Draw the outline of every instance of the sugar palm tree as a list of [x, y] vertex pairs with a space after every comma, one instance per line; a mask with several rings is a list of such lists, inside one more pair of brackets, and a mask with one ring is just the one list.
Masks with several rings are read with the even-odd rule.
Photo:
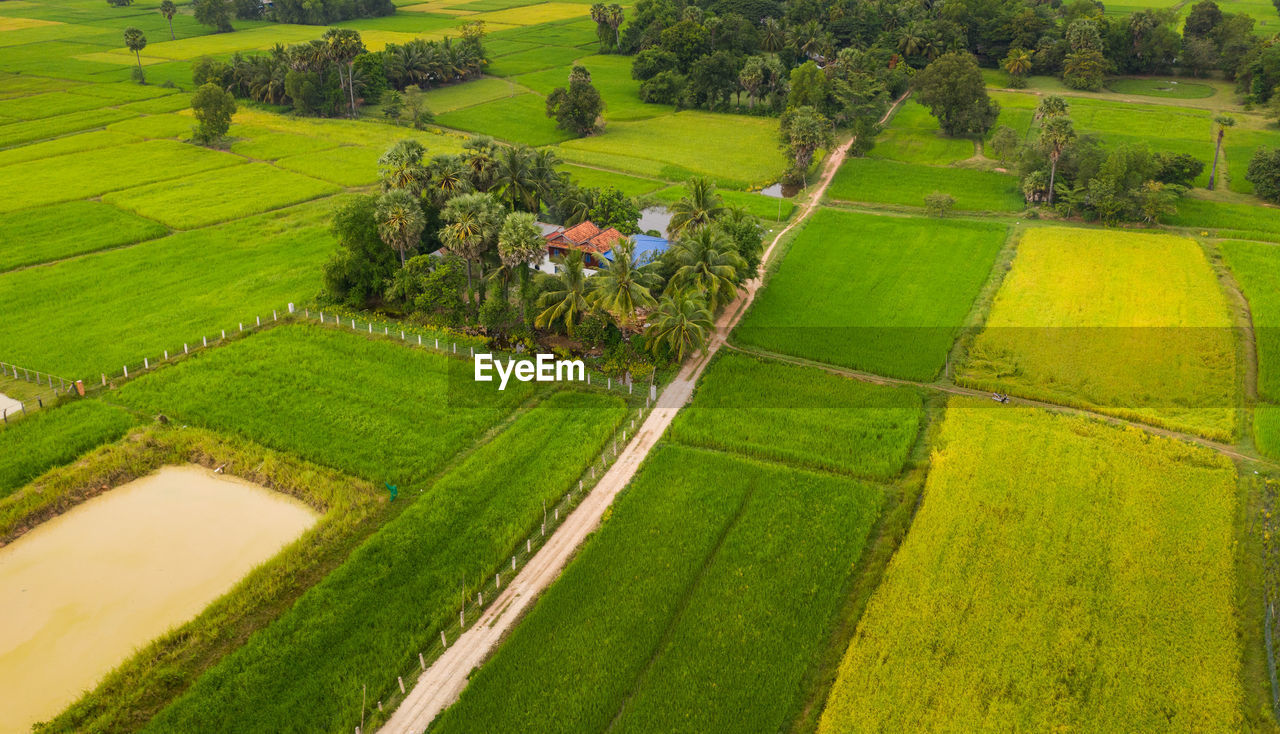
[[1207, 186], [1208, 190], [1214, 190], [1215, 184], [1216, 170], [1223, 141], [1226, 129], [1235, 125], [1235, 121], [1233, 117], [1222, 115], [1224, 116], [1215, 116], [1214, 121], [1216, 128], [1216, 137], [1215, 154], [1213, 164]]
[[398, 251], [403, 268], [406, 261], [406, 252], [418, 242], [426, 223], [425, 218], [416, 198], [406, 190], [396, 189], [383, 194], [377, 201], [375, 215], [379, 236], [385, 243]]
[[603, 30], [607, 23], [607, 12], [605, 4], [597, 2], [591, 5], [589, 9], [589, 14], [591, 18], [597, 25], [597, 33], [600, 45], [599, 51], [603, 54], [606, 50], [605, 46], [606, 40]]
[[683, 362], [688, 354], [705, 348], [707, 339], [713, 328], [712, 315], [706, 304], [689, 292], [678, 290], [663, 297], [656, 310], [649, 318], [645, 333], [647, 347], [656, 354], [664, 350], [675, 357], [677, 362]]
[[378, 159], [378, 169], [383, 191], [403, 189], [417, 196], [421, 195], [427, 182], [428, 173], [423, 161], [426, 150], [422, 143], [413, 139], [405, 139], [397, 142]]
[[498, 251], [503, 264], [507, 269], [518, 271], [520, 280], [520, 298], [523, 320], [528, 321], [530, 309], [529, 297], [530, 266], [540, 261], [546, 254], [546, 242], [537, 225], [535, 215], [527, 212], [512, 212], [506, 215], [499, 233], [498, 242]]
[[687, 182], [685, 195], [671, 205], [670, 210], [672, 216], [667, 228], [667, 233], [672, 239], [680, 236], [685, 230], [708, 224], [725, 210], [723, 200], [717, 192], [714, 183], [703, 177], [694, 177]]
[[614, 34], [614, 48], [617, 49], [620, 44], [620, 27], [623, 23], [625, 19], [624, 10], [619, 4], [610, 4], [605, 10], [605, 22], [612, 30]]
[[436, 207], [442, 207], [451, 199], [459, 195], [472, 192], [474, 188], [471, 183], [470, 171], [464, 162], [457, 156], [436, 156], [427, 166], [427, 180], [425, 195]]
[[544, 276], [544, 291], [539, 300], [539, 305], [543, 310], [536, 316], [535, 325], [539, 328], [548, 328], [558, 322], [563, 323], [568, 334], [572, 336], [576, 325], [590, 308], [589, 299], [590, 284], [584, 270], [583, 254], [579, 251], [571, 250], [560, 260], [561, 272], [553, 276]]
[[610, 314], [623, 332], [635, 324], [638, 309], [656, 306], [656, 301], [651, 294], [650, 289], [654, 283], [654, 277], [647, 268], [637, 266], [634, 257], [634, 242], [628, 239], [620, 242], [613, 247], [613, 258], [609, 265], [594, 276], [591, 297], [592, 305]]
[[143, 79], [143, 70], [140, 59], [140, 51], [147, 46], [147, 40], [141, 30], [135, 27], [129, 27], [124, 30], [123, 35], [124, 41], [127, 48], [135, 53], [137, 64], [137, 76], [140, 83]]
[[346, 84], [350, 105], [350, 112], [352, 117], [356, 116], [354, 96], [354, 59], [366, 51], [358, 31], [348, 28], [329, 28], [323, 36], [328, 45], [328, 55], [338, 67], [340, 85], [342, 84], [343, 68], [346, 68]]
[[1075, 133], [1071, 119], [1064, 116], [1053, 116], [1042, 127], [1040, 137], [1041, 145], [1047, 150], [1051, 165], [1047, 202], [1052, 206], [1057, 166], [1062, 153], [1075, 137]]
[[159, 12], [168, 22], [171, 34], [171, 40], [176, 40], [172, 22], [177, 10], [176, 6], [172, 0], [162, 0], [159, 6]]
[[668, 284], [668, 291], [690, 289], [706, 294], [707, 305], [714, 312], [734, 298], [746, 267], [745, 261], [733, 248], [727, 237], [714, 227], [703, 226], [684, 234], [671, 248], [677, 267]]
[[[450, 199], [441, 212], [441, 219], [447, 223], [440, 231], [440, 238], [446, 249], [464, 259], [467, 263], [468, 303], [472, 301], [473, 285], [472, 262], [477, 263], [480, 269], [479, 275], [482, 282], [484, 277], [483, 263], [485, 254], [496, 244], [504, 214], [503, 206], [491, 195], [484, 193], [467, 193]], [[483, 302], [483, 293], [479, 298]]]

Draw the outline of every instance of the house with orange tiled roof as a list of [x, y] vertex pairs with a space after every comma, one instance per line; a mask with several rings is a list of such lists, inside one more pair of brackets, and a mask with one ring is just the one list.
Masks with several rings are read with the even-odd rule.
[[547, 256], [539, 269], [549, 273], [555, 272], [555, 267], [551, 259], [560, 257], [575, 249], [583, 253], [585, 267], [592, 272], [608, 265], [613, 247], [627, 237], [612, 227], [603, 230], [589, 220], [567, 228], [563, 227], [549, 228], [543, 235], [546, 242]]

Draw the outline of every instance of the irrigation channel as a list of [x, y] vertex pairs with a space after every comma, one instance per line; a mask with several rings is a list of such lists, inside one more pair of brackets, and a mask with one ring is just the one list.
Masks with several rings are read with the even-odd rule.
[[[795, 218], [773, 238], [763, 254], [756, 278], [747, 283], [718, 320], [705, 352], [686, 363], [659, 396], [654, 408], [614, 464], [555, 533], [486, 610], [421, 676], [380, 732], [384, 734], [418, 734], [425, 731], [435, 717], [458, 698], [472, 670], [481, 665], [530, 606], [555, 579], [589, 534], [595, 530], [617, 494], [629, 483], [644, 459], [656, 444], [683, 405], [688, 401], [701, 374], [752, 302], [778, 244], [816, 210], [826, 190], [843, 161], [852, 140], [846, 140], [828, 156], [820, 180]], [[893, 104], [881, 122], [888, 119], [906, 95]]]

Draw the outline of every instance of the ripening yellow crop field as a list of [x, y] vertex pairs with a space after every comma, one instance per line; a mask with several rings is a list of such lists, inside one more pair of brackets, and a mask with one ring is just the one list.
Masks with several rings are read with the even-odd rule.
[[1243, 693], [1234, 595], [1233, 524], [1236, 471], [1228, 460], [1206, 449], [1085, 418], [958, 398], [950, 404], [919, 509], [909, 533], [869, 604], [842, 662], [818, 734], [928, 731], [973, 732], [1240, 731]]
[[1196, 242], [1187, 238], [1155, 234], [1053, 227], [1028, 230], [1021, 240], [1013, 266], [996, 297], [986, 325], [955, 377], [964, 384], [1072, 405], [1224, 440], [1233, 439], [1237, 428], [1237, 355], [1230, 311], [1214, 273]]

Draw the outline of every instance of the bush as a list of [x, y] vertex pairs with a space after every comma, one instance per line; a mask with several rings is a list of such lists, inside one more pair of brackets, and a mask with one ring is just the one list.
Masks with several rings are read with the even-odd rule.
[[204, 144], [210, 144], [222, 138], [228, 131], [231, 119], [236, 110], [235, 100], [226, 90], [212, 83], [206, 83], [197, 90], [192, 99], [191, 105], [197, 124], [193, 131], [195, 141]]
[[926, 211], [930, 216], [943, 217], [954, 207], [955, 201], [954, 197], [944, 192], [934, 191], [924, 197]]
[[638, 93], [642, 101], [657, 104], [675, 104], [682, 96], [687, 83], [685, 76], [673, 70], [666, 70], [641, 83]]
[[1252, 157], [1245, 178], [1248, 182], [1252, 183], [1256, 194], [1265, 200], [1272, 202], [1280, 202], [1280, 148], [1259, 148]]

